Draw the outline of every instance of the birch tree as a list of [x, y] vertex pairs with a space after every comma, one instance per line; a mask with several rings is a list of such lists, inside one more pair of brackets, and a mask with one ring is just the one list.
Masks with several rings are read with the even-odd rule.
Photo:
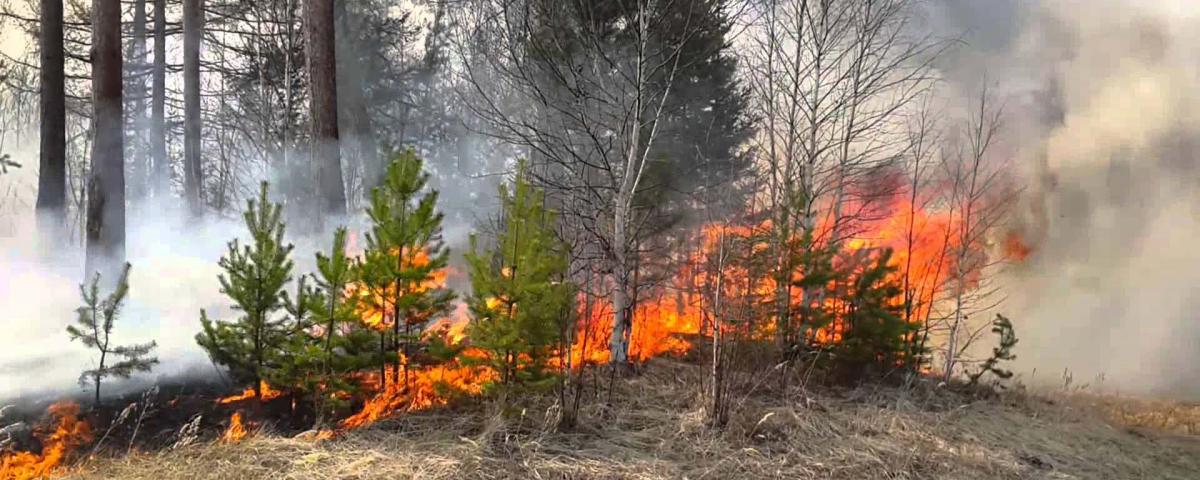
[[993, 105], [986, 82], [978, 97], [971, 106], [956, 142], [944, 148], [942, 163], [951, 186], [947, 199], [956, 216], [951, 233], [955, 239], [950, 254], [953, 265], [951, 273], [952, 309], [948, 320], [943, 371], [944, 378], [948, 381], [958, 367], [964, 350], [991, 325], [971, 325], [970, 316], [996, 306], [996, 289], [988, 284], [985, 270], [992, 266], [988, 253], [988, 244], [1010, 205], [1013, 192], [1004, 175], [1005, 159], [993, 152], [1001, 125], [1002, 111]]
[[533, 178], [561, 208], [564, 224], [575, 225], [601, 249], [611, 288], [609, 295], [613, 313], [613, 325], [609, 342], [612, 365], [625, 365], [628, 359], [637, 266], [640, 259], [640, 241], [651, 228], [653, 205], [645, 199], [662, 186], [652, 181], [655, 169], [669, 170], [673, 164], [657, 148], [668, 118], [681, 112], [673, 101], [683, 87], [680, 72], [692, 66], [683, 60], [683, 53], [700, 32], [699, 17], [716, 15], [723, 2], [670, 2], [639, 0], [624, 3], [478, 0], [460, 24], [473, 26], [458, 39], [471, 96], [468, 104], [490, 127], [489, 133], [504, 141], [529, 149]]
[[[789, 251], [802, 243], [817, 248], [835, 246], [855, 233], [855, 225], [868, 205], [880, 199], [857, 194], [872, 173], [896, 163], [907, 147], [902, 126], [907, 109], [933, 84], [932, 63], [945, 45], [925, 36], [913, 35], [910, 19], [913, 14], [910, 0], [775, 0], [757, 4], [745, 40], [747, 75], [752, 91], [753, 104], [760, 119], [756, 150], [763, 162], [773, 233], [772, 248], [777, 252], [775, 314], [778, 348], [785, 353], [796, 345], [807, 330], [808, 319], [796, 315], [821, 302], [818, 293], [810, 289], [793, 290], [791, 277], [807, 266], [794, 264], [795, 259], [805, 257]], [[810, 234], [813, 242], [793, 241]]]

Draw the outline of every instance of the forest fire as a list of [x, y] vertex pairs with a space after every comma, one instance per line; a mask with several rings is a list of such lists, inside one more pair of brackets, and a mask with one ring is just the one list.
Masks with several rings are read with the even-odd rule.
[[[850, 268], [870, 257], [869, 253], [889, 249], [893, 252], [887, 264], [893, 268], [888, 279], [901, 286], [903, 294], [893, 300], [895, 305], [907, 305], [906, 317], [915, 323], [927, 319], [955, 269], [955, 231], [957, 218], [948, 212], [935, 212], [913, 207], [914, 202], [896, 195], [892, 201], [872, 206], [869, 217], [841, 227], [851, 235], [842, 241], [834, 260], [835, 264]], [[701, 334], [711, 328], [712, 307], [702, 292], [718, 283], [714, 271], [721, 242], [733, 243], [752, 254], [769, 254], [771, 221], [750, 226], [713, 223], [700, 228], [699, 250], [693, 253], [669, 287], [640, 299], [634, 312], [629, 357], [640, 362], [660, 355], [682, 355], [693, 347], [680, 336]], [[587, 309], [580, 300], [581, 318], [577, 337], [572, 349], [572, 362], [604, 363], [609, 359], [609, 336], [612, 326], [612, 308], [605, 299], [594, 299]], [[758, 305], [767, 305], [776, 298], [777, 286], [774, 278], [763, 270], [752, 272], [741, 262], [727, 258], [720, 266], [722, 289], [727, 297], [757, 299]], [[775, 331], [774, 320], [770, 312], [762, 310], [761, 318], [748, 319], [752, 330], [761, 334]], [[834, 325], [812, 332], [813, 339], [820, 343], [837, 342], [839, 327], [835, 318]], [[828, 238], [832, 229], [830, 225], [817, 225], [815, 238]], [[978, 280], [978, 269], [966, 273], [967, 289]], [[799, 308], [800, 296], [791, 291], [794, 312]], [[804, 276], [798, 268], [791, 281], [798, 283]], [[826, 305], [830, 311], [837, 311], [837, 305]], [[1005, 246], [1011, 253], [1011, 240]]]
[[92, 429], [87, 421], [81, 417], [79, 404], [64, 402], [52, 405], [48, 410], [50, 415], [57, 423], [49, 436], [42, 439], [43, 447], [40, 454], [28, 452], [0, 452], [0, 479], [10, 479], [19, 480], [49, 477], [62, 469], [64, 459], [79, 447], [91, 441], [93, 437]]
[[[407, 292], [403, 291], [397, 292], [397, 285], [389, 285], [384, 288], [372, 288], [362, 283], [351, 284], [347, 288], [349, 295], [357, 299], [360, 315], [364, 324], [369, 327], [376, 330], [384, 330], [393, 326], [394, 306], [391, 300], [399, 294], [420, 293], [439, 288], [444, 288], [446, 280], [453, 271], [449, 267], [432, 271], [431, 278], [410, 287]], [[417, 267], [428, 265], [430, 260], [427, 252], [419, 250], [414, 253], [403, 256], [405, 264]], [[351, 249], [350, 253], [361, 253]]]
[[[776, 330], [771, 306], [777, 297], [776, 280], [750, 257], [769, 257], [772, 252], [770, 220], [751, 225], [703, 225], [695, 239], [699, 246], [686, 259], [675, 266], [674, 285], [637, 291], [628, 357], [639, 364], [656, 357], [685, 355], [694, 348], [692, 337], [703, 335], [717, 324], [723, 331], [741, 328], [745, 332], [765, 339]], [[499, 378], [493, 370], [463, 360], [488, 354], [470, 345], [469, 335], [470, 313], [466, 303], [460, 301], [444, 316], [432, 318], [407, 318], [409, 311], [399, 311], [402, 328], [417, 327], [420, 338], [440, 337], [446, 344], [464, 349], [458, 360], [430, 361], [422, 349], [406, 350], [400, 341], [386, 346], [394, 349], [400, 364], [380, 371], [352, 373], [353, 380], [367, 395], [358, 412], [338, 422], [339, 430], [357, 429], [400, 413], [420, 411], [447, 405], [456, 396], [480, 395], [487, 384]], [[853, 273], [879, 250], [891, 249], [889, 280], [903, 287], [904, 294], [890, 301], [895, 305], [908, 305], [908, 321], [919, 322], [927, 318], [954, 269], [954, 217], [948, 213], [913, 209], [911, 200], [899, 197], [871, 208], [869, 218], [841, 226], [846, 236], [831, 261]], [[576, 307], [580, 316], [569, 352], [572, 369], [609, 362], [613, 313], [608, 298], [579, 296]], [[347, 286], [347, 294], [357, 299], [356, 307], [361, 324], [385, 336], [396, 327], [395, 285], [377, 290], [360, 283]], [[451, 268], [434, 269], [426, 280], [402, 288], [418, 293], [443, 289]], [[836, 317], [830, 325], [808, 332], [811, 339], [822, 344], [840, 341], [845, 330]], [[740, 313], [733, 314], [730, 306], [723, 307], [721, 318], [714, 322], [713, 291], [719, 284], [724, 296], [741, 299]], [[247, 434], [240, 411], [232, 416], [221, 441], [238, 441]], [[217, 402], [228, 405], [255, 397], [253, 387]], [[427, 252], [420, 250], [405, 256], [412, 265], [423, 266], [430, 262]], [[283, 394], [264, 382], [261, 386], [264, 401]], [[818, 224], [819, 237], [830, 238], [832, 227]], [[734, 243], [742, 259], [723, 258]], [[801, 294], [789, 293], [795, 312], [800, 308]], [[825, 299], [828, 311], [840, 311], [835, 299]], [[799, 269], [792, 274], [791, 282], [799, 282], [805, 273]], [[731, 317], [739, 314], [745, 323], [739, 323]]]

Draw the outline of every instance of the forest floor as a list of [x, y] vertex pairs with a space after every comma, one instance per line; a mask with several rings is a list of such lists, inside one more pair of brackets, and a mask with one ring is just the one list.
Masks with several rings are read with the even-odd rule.
[[427, 478], [730, 479], [734, 478], [827, 479], [1200, 479], [1200, 406], [1076, 394], [1012, 391], [993, 395], [952, 391], [927, 380], [906, 387], [870, 385], [853, 388], [810, 387], [773, 391], [763, 386], [750, 395], [733, 397], [736, 405], [725, 429], [706, 427], [704, 403], [696, 385], [704, 372], [700, 366], [669, 360], [655, 360], [637, 375], [616, 381], [612, 406], [607, 406], [607, 376], [595, 379], [597, 395], [582, 402], [579, 428], [559, 433], [551, 424], [556, 412], [552, 397], [502, 415], [483, 402], [467, 402], [452, 408], [408, 414], [319, 442], [304, 436], [282, 437], [263, 428], [238, 444], [202, 443], [175, 449], [90, 459], [73, 468], [72, 479], [368, 479]]

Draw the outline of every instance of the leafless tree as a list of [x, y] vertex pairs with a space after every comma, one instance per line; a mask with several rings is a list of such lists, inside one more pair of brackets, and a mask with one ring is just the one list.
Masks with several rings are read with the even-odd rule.
[[972, 314], [985, 311], [995, 306], [996, 289], [988, 284], [987, 269], [995, 263], [989, 257], [989, 244], [1011, 202], [1013, 191], [1005, 175], [1005, 158], [992, 152], [1001, 126], [1002, 110], [992, 104], [987, 82], [970, 110], [956, 144], [944, 147], [943, 165], [951, 185], [947, 198], [955, 215], [952, 231], [953, 245], [950, 254], [953, 261], [952, 282], [952, 305], [949, 318], [943, 371], [946, 381], [951, 378], [963, 352], [990, 324], [986, 321], [972, 325], [969, 321]]
[[490, 133], [510, 143], [527, 148], [535, 164], [549, 164], [552, 168], [532, 168], [541, 184], [561, 205], [565, 223], [580, 227], [605, 254], [605, 270], [612, 283], [613, 328], [609, 341], [613, 365], [627, 364], [635, 277], [640, 236], [648, 227], [648, 207], [636, 199], [642, 190], [666, 107], [679, 86], [680, 54], [691, 33], [687, 28], [668, 39], [656, 34], [662, 26], [653, 11], [669, 6], [669, 2], [636, 0], [618, 5], [624, 12], [614, 31], [596, 19], [600, 8], [587, 2], [476, 0], [458, 23], [472, 27], [458, 40], [472, 99], [469, 104], [492, 128]]
[[[914, 36], [908, 22], [913, 14], [910, 0], [776, 0], [759, 3], [745, 34], [744, 61], [760, 121], [756, 148], [763, 163], [773, 231], [772, 248], [777, 252], [775, 313], [778, 347], [785, 351], [801, 336], [805, 319], [794, 319], [795, 295], [791, 286], [792, 273], [805, 266], [792, 264], [797, 256], [791, 239], [812, 233], [816, 245], [836, 245], [855, 233], [854, 228], [869, 205], [883, 197], [860, 195], [873, 173], [897, 163], [906, 147], [902, 121], [908, 109], [933, 83], [932, 63], [944, 45], [928, 37]], [[813, 292], [801, 291], [799, 301], [802, 306], [820, 301]]]

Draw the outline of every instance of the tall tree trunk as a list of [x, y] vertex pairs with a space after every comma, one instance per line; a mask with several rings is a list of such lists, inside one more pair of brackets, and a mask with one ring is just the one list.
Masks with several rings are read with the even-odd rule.
[[145, 124], [145, 83], [142, 76], [144, 72], [147, 34], [147, 19], [146, 0], [134, 0], [132, 36], [125, 58], [126, 66], [125, 100], [129, 102], [125, 111], [126, 119], [128, 150], [127, 194], [131, 202], [138, 203], [145, 198], [148, 189], [149, 167], [143, 141]]
[[310, 81], [310, 116], [312, 124], [311, 151], [313, 160], [317, 165], [317, 181], [320, 192], [320, 211], [323, 216], [338, 216], [346, 214], [346, 199], [340, 157], [337, 111], [334, 29], [334, 0], [306, 0], [306, 23], [308, 66]]
[[193, 215], [200, 216], [203, 206], [202, 200], [201, 139], [200, 53], [203, 25], [203, 0], [184, 0], [183, 5], [184, 51], [184, 90], [185, 102], [184, 123], [185, 191], [189, 208]]
[[139, 202], [145, 198], [149, 187], [150, 170], [144, 137], [145, 122], [146, 86], [143, 76], [146, 72], [147, 14], [146, 0], [135, 0], [134, 5], [133, 29], [131, 46], [129, 56], [126, 60], [128, 65], [127, 77], [128, 81], [127, 91], [131, 106], [127, 113], [129, 132], [132, 136], [129, 140], [131, 157], [129, 163], [128, 193], [132, 202]]
[[41, 23], [40, 41], [41, 45], [40, 145], [39, 164], [39, 187], [36, 207], [40, 226], [50, 234], [65, 226], [66, 192], [66, 146], [64, 53], [63, 44], [63, 0], [41, 0]]
[[[335, 3], [337, 21], [335, 34], [336, 46], [336, 68], [338, 96], [339, 131], [349, 166], [361, 168], [360, 187], [363, 201], [369, 202], [372, 189], [376, 187], [384, 172], [384, 163], [380, 156], [378, 144], [367, 106], [363, 65], [358, 56], [361, 40], [356, 29], [363, 28], [359, 13], [347, 9], [345, 1]], [[354, 199], [348, 197], [348, 202], [353, 203]]]
[[152, 94], [150, 138], [152, 170], [150, 183], [155, 197], [165, 197], [169, 191], [171, 173], [166, 144], [165, 109], [166, 51], [165, 47], [166, 35], [166, 0], [154, 0], [154, 60], [152, 70]]
[[93, 0], [93, 44], [92, 48], [93, 118], [95, 136], [92, 147], [91, 170], [88, 183], [86, 236], [87, 242], [87, 272], [114, 273], [115, 267], [124, 263], [125, 223], [125, 189], [123, 147], [123, 98], [120, 0]]

